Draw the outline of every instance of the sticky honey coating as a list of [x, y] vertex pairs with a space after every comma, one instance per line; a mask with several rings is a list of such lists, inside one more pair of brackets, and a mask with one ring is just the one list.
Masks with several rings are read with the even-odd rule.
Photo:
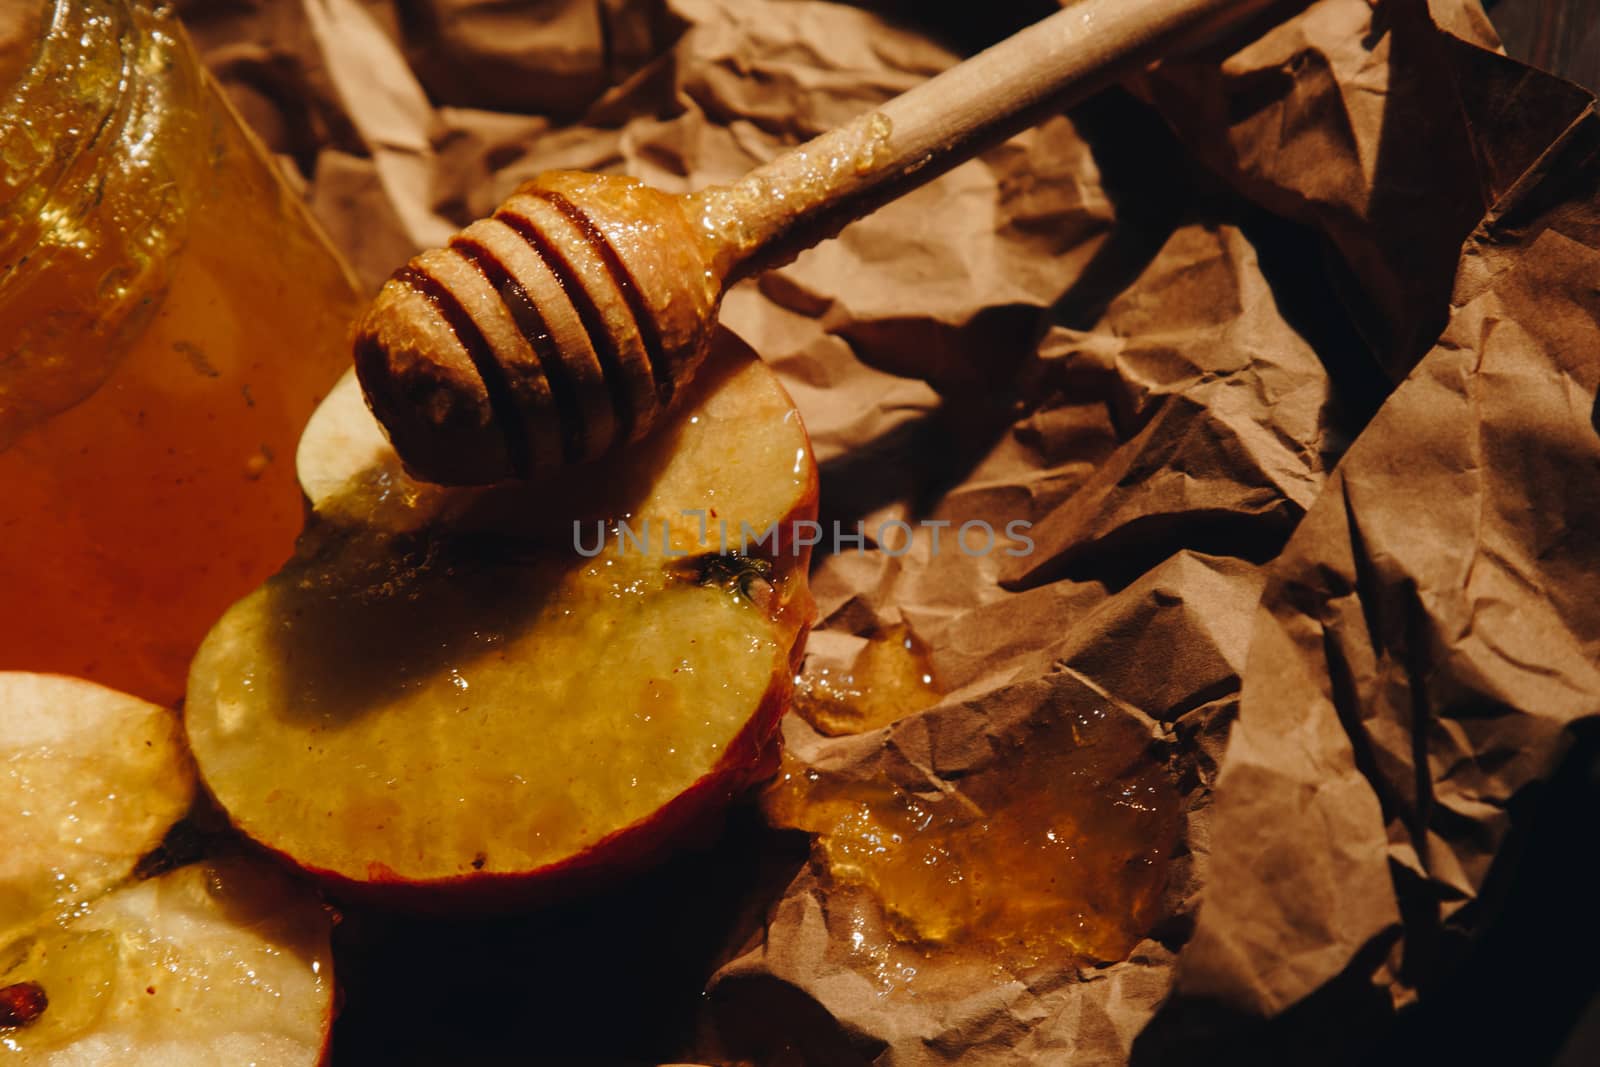
[[644, 340], [644, 329], [624, 298], [625, 271], [611, 268], [616, 258], [587, 215], [568, 199], [541, 194], [531, 184], [514, 194], [499, 209], [494, 218], [526, 243], [547, 270], [555, 290], [535, 297], [542, 312], [570, 303], [572, 315], [564, 326], [551, 321], [551, 344], [544, 358], [553, 365], [558, 363], [573, 380], [566, 415], [579, 425], [583, 444], [580, 458], [597, 459], [618, 443], [632, 439], [638, 428], [652, 425], [659, 410], [651, 362]]
[[495, 422], [484, 383], [453, 330], [423, 294], [399, 280], [387, 281], [361, 322], [354, 351], [354, 364], [369, 404], [405, 463], [437, 482], [474, 484], [503, 478], [510, 467], [502, 434]]
[[824, 735], [837, 736], [858, 733], [886, 726], [911, 713], [930, 707], [940, 699], [941, 689], [925, 645], [903, 624], [894, 624], [873, 635], [845, 670], [824, 666], [806, 670], [796, 681], [794, 710]]
[[880, 112], [869, 112], [773, 159], [732, 184], [709, 187], [689, 197], [686, 211], [692, 216], [708, 259], [721, 277], [743, 277], [784, 263], [828, 233], [814, 232], [799, 241], [785, 238], [807, 229], [808, 217], [880, 179], [892, 163], [892, 121]]
[[1113, 961], [1125, 958], [1158, 918], [1178, 821], [1177, 793], [1140, 727], [1118, 715], [1090, 707], [1033, 723], [1022, 736], [996, 742], [996, 765], [940, 787], [931, 784], [912, 790], [881, 781], [850, 779], [808, 768], [790, 755], [763, 802], [773, 823], [814, 834], [813, 862], [823, 880], [839, 891], [869, 894], [882, 910], [889, 944], [856, 944], [855, 950], [887, 959], [899, 948], [947, 949], [1024, 968], [1054, 959]]
[[560, 171], [546, 173], [519, 187], [488, 220], [469, 226], [444, 249], [425, 252], [395, 274], [357, 327], [356, 367], [369, 403], [411, 475], [437, 483], [467, 485], [519, 479], [562, 464], [598, 459], [650, 433], [704, 358], [723, 279], [679, 199], [629, 178]]
[[[554, 193], [568, 200], [592, 220], [624, 269], [626, 277], [617, 278], [655, 362], [658, 354], [665, 365], [654, 370], [658, 382], [670, 381], [674, 392], [688, 382], [702, 357], [725, 279], [715, 262], [714, 249], [707, 245], [687, 214], [687, 201], [629, 178], [556, 170], [539, 176], [523, 188]], [[627, 289], [634, 289], [634, 297], [626, 297]]]

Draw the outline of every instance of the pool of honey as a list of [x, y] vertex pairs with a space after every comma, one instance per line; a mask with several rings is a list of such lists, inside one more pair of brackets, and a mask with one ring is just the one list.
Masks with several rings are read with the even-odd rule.
[[[95, 330], [62, 331], [75, 339], [58, 357], [115, 368], [88, 397], [0, 448], [0, 668], [57, 672], [86, 677], [161, 703], [182, 698], [189, 660], [202, 635], [229, 604], [258, 584], [287, 558], [301, 524], [302, 504], [294, 473], [294, 445], [306, 419], [347, 361], [346, 332], [359, 298], [347, 273], [213, 90], [209, 105], [216, 138], [168, 284], [123, 352], [93, 351]], [[48, 284], [92, 293], [101, 282], [56, 261]], [[5, 307], [0, 324], [29, 313], [28, 307]]]
[[[852, 951], [886, 990], [909, 987], [923, 959], [933, 956], [978, 958], [1016, 971], [1054, 960], [1102, 962], [1124, 959], [1160, 917], [1168, 865], [1179, 827], [1179, 796], [1146, 726], [1119, 712], [1089, 705], [1054, 708], [994, 745], [993, 759], [954, 780], [908, 785], [820, 771], [787, 754], [779, 775], [762, 798], [770, 822], [813, 834], [812, 862], [821, 879], [838, 891], [869, 896], [882, 914], [881, 925], [858, 922], [850, 935]], [[870, 692], [874, 681], [862, 662], [889, 661], [890, 690], [912, 664], [909, 654], [879, 652], [857, 659], [848, 688]], [[809, 690], [829, 689], [823, 710], [838, 725], [839, 684], [812, 680]], [[878, 706], [855, 720], [865, 724], [885, 717]], [[882, 641], [909, 653], [902, 633]]]
[[818, 666], [797, 677], [794, 699], [794, 710], [824, 735], [839, 736], [872, 730], [935, 704], [942, 694], [927, 649], [905, 624], [896, 624], [885, 628], [868, 640], [847, 669]]

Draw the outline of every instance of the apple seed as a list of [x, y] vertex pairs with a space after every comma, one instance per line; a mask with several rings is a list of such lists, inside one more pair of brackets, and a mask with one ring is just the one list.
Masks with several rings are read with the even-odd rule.
[[765, 607], [772, 590], [770, 577], [773, 568], [770, 560], [736, 553], [718, 554], [713, 553], [687, 558], [676, 565], [675, 570], [681, 577], [698, 584], [721, 587], [737, 593], [758, 606]]
[[24, 981], [0, 988], [0, 1029], [8, 1029], [26, 1026], [35, 1021], [48, 1007], [48, 998], [43, 987], [36, 982]]

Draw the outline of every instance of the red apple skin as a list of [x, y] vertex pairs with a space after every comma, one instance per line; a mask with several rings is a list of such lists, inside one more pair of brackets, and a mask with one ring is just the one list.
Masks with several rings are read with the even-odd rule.
[[[331, 1067], [333, 1060], [332, 1046], [334, 1025], [342, 1012], [344, 997], [335, 969], [330, 983], [331, 992], [326, 1018], [323, 1029], [323, 1039], [317, 1062], [318, 1067]], [[337, 922], [337, 912], [335, 916]]]
[[[377, 861], [370, 864], [364, 880], [297, 862], [293, 857], [255, 840], [260, 851], [306, 875], [333, 899], [411, 914], [442, 917], [513, 912], [561, 901], [655, 867], [684, 843], [711, 836], [732, 800], [776, 773], [781, 753], [779, 722], [792, 703], [793, 681], [801, 666], [815, 608], [806, 578], [812, 550], [810, 546], [771, 560], [778, 578], [798, 572], [799, 586], [778, 613], [802, 615], [788, 656], [788, 669], [773, 678], [756, 710], [711, 770], [654, 813], [613, 832], [577, 854], [530, 871], [473, 873], [435, 880], [407, 879]], [[810, 439], [802, 424], [809, 474], [806, 486], [779, 526], [787, 535], [783, 542], [793, 545], [795, 525], [817, 519], [820, 486]], [[248, 838], [247, 830], [234, 824]]]

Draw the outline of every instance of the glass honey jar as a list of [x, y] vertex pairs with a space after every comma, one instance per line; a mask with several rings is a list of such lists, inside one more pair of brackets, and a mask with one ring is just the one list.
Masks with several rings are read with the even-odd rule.
[[0, 112], [0, 667], [79, 675], [166, 704], [181, 699], [190, 657], [212, 621], [287, 559], [304, 515], [294, 470], [295, 442], [310, 413], [348, 361], [347, 330], [362, 301], [356, 281], [202, 68], [171, 11], [144, 0], [50, 0], [21, 33], [14, 14], [0, 37], [0, 77], [12, 87]]

